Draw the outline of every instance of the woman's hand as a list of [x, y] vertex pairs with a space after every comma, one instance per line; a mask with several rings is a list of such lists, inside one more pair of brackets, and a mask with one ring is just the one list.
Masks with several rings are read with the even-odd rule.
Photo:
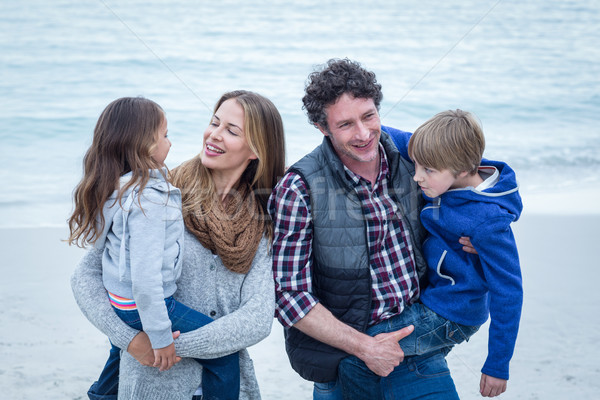
[[145, 332], [141, 332], [134, 337], [127, 348], [127, 352], [131, 354], [139, 363], [145, 366], [153, 366], [154, 362], [154, 354], [149, 338]]
[[[133, 356], [140, 364], [146, 366], [153, 367], [155, 362], [154, 352], [151, 346], [150, 340], [145, 332], [141, 332], [134, 337], [127, 348], [127, 352]], [[173, 339], [176, 339], [180, 334], [179, 330], [173, 333]], [[175, 356], [175, 363], [179, 362], [182, 358]]]

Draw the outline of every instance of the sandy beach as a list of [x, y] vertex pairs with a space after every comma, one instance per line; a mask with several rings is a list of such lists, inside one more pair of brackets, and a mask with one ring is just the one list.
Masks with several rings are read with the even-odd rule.
[[[600, 302], [600, 270], [594, 248], [599, 244], [600, 209], [592, 203], [595, 192], [587, 195], [561, 194], [552, 198], [530, 195], [532, 208], [527, 205], [523, 218], [513, 226], [520, 252], [524, 282], [525, 298], [521, 326], [507, 391], [500, 399], [587, 399], [596, 397], [600, 389], [600, 352], [596, 345], [600, 320], [596, 307]], [[72, 297], [69, 278], [83, 251], [66, 245], [59, 240], [66, 237], [66, 230], [59, 228], [0, 228], [0, 240], [3, 257], [1, 268], [0, 295], [5, 306], [0, 312], [0, 386], [3, 399], [85, 399], [88, 386], [98, 375], [108, 351], [108, 340], [83, 318]], [[264, 399], [311, 399], [312, 385], [299, 377], [290, 368], [284, 350], [282, 328], [275, 320], [271, 335], [264, 341], [250, 348]], [[469, 342], [454, 349], [447, 358], [461, 399], [479, 399], [478, 388], [480, 369], [487, 354], [487, 324]], [[582, 205], [574, 207], [572, 201], [578, 198]]]

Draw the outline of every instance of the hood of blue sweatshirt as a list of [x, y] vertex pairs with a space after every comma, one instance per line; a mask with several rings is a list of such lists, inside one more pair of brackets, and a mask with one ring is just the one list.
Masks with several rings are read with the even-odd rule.
[[[499, 174], [498, 181], [491, 187], [480, 191], [473, 187], [454, 189], [449, 190], [439, 198], [430, 198], [425, 195], [423, 195], [428, 201], [434, 204], [441, 202], [448, 207], [473, 207], [476, 215], [482, 210], [488, 215], [481, 215], [484, 218], [492, 218], [501, 214], [506, 214], [511, 217], [513, 222], [518, 220], [521, 214], [523, 207], [514, 170], [504, 162], [483, 159], [481, 165], [485, 167], [491, 166], [496, 168]], [[498, 207], [480, 207], [481, 203], [495, 204]], [[498, 213], [495, 215], [489, 215], [493, 211]]]

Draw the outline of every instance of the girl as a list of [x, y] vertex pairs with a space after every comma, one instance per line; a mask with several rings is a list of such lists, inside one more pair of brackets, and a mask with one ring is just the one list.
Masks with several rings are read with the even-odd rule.
[[[92, 244], [102, 252], [102, 276], [109, 300], [117, 315], [130, 326], [146, 332], [152, 346], [154, 357], [153, 366], [162, 371], [168, 370], [177, 362], [172, 330], [187, 332], [209, 324], [212, 319], [177, 302], [172, 297], [176, 290], [176, 281], [181, 275], [184, 225], [181, 209], [181, 192], [169, 183], [164, 162], [171, 145], [167, 135], [167, 120], [162, 109], [153, 101], [139, 97], [117, 99], [106, 107], [96, 125], [92, 144], [84, 159], [84, 175], [74, 194], [75, 210], [69, 221], [70, 232], [69, 243], [81, 246]], [[225, 357], [208, 360], [196, 360], [203, 365], [204, 398], [235, 399], [239, 398], [239, 354], [232, 354]], [[103, 383], [98, 395], [117, 387], [119, 350], [114, 347], [99, 381]]]
[[[190, 400], [199, 387], [205, 389], [201, 366], [190, 358], [213, 358], [238, 352], [240, 364], [240, 400], [261, 399], [252, 360], [246, 349], [269, 336], [275, 309], [271, 251], [272, 227], [266, 207], [267, 200], [276, 182], [284, 174], [285, 156], [283, 124], [278, 110], [268, 98], [252, 92], [238, 90], [226, 93], [217, 101], [209, 125], [199, 143], [201, 148], [198, 155], [172, 171], [174, 184], [182, 190], [185, 226], [182, 272], [175, 297], [189, 306], [215, 318], [214, 322], [188, 333], [182, 333], [175, 343], [176, 349], [182, 360], [169, 370], [161, 372], [156, 368], [146, 368], [154, 362], [151, 352], [148, 358], [149, 342], [146, 333], [130, 328], [114, 315], [102, 284], [101, 254], [96, 248], [87, 253], [74, 273], [71, 282], [75, 298], [84, 315], [115, 344], [125, 350], [121, 354], [118, 396], [123, 399], [172, 400]], [[97, 393], [95, 384], [87, 394]], [[117, 397], [116, 388], [111, 394], [113, 399]]]

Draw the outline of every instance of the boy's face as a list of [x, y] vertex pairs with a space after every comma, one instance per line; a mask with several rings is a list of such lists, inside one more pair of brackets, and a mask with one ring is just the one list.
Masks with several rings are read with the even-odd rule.
[[415, 174], [413, 178], [419, 185], [427, 197], [433, 198], [438, 197], [450, 189], [460, 187], [459, 184], [460, 174], [457, 178], [450, 170], [446, 169], [438, 171], [432, 168], [425, 167], [416, 162], [415, 163]]

